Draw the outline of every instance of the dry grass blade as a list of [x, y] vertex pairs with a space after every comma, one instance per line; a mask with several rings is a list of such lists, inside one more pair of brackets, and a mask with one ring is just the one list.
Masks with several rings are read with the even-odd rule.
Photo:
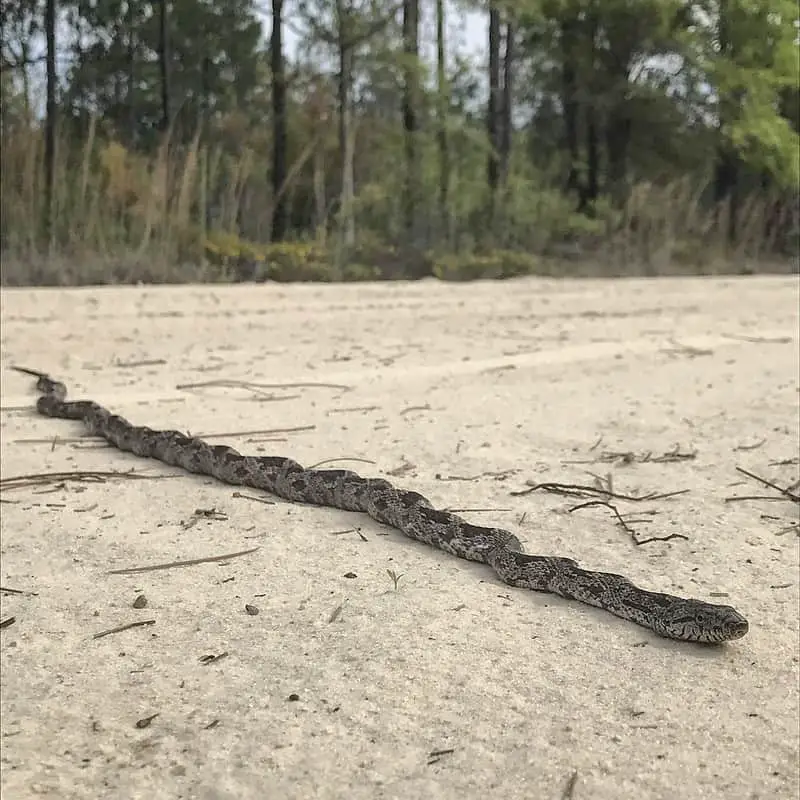
[[97, 633], [92, 636], [92, 639], [98, 639], [134, 628], [152, 625], [156, 622], [154, 619], [148, 619], [129, 623]]
[[188, 560], [169, 562], [155, 565], [139, 567], [132, 567], [109, 571], [108, 573], [113, 575], [134, 574], [176, 568], [180, 568], [202, 564], [224, 561], [250, 554], [261, 548], [255, 547], [243, 551]]
[[78, 483], [104, 483], [110, 480], [153, 480], [176, 477], [176, 475], [146, 475], [130, 471], [76, 471], [73, 472], [37, 473], [0, 479], [0, 491], [5, 491], [24, 488], [32, 486], [44, 486], [69, 482]]
[[286, 428], [262, 429], [256, 430], [204, 433], [196, 434], [197, 438], [205, 439], [218, 438], [230, 438], [246, 436], [257, 436], [272, 435], [280, 433], [291, 433], [315, 430], [316, 425], [306, 425]]
[[349, 462], [356, 462], [373, 465], [377, 462], [373, 460], [356, 457], [336, 457], [334, 458], [326, 459], [308, 467], [308, 469], [317, 469], [321, 466], [344, 461]]

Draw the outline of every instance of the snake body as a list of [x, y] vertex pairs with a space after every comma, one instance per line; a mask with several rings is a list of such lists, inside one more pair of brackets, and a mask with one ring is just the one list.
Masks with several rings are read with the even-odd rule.
[[460, 558], [490, 565], [502, 581], [509, 585], [553, 594], [599, 608], [644, 627], [663, 637], [699, 643], [719, 643], [743, 637], [748, 631], [748, 621], [732, 607], [645, 590], [621, 575], [585, 570], [572, 558], [526, 554], [516, 535], [500, 528], [477, 526], [448, 511], [436, 510], [428, 499], [417, 492], [400, 489], [385, 480], [365, 478], [347, 469], [307, 469], [289, 457], [245, 456], [230, 447], [211, 444], [178, 431], [136, 426], [93, 401], [66, 401], [67, 386], [41, 372], [15, 366], [15, 370], [37, 377], [37, 412], [46, 416], [81, 421], [91, 434], [101, 437], [118, 449], [180, 467], [190, 472], [208, 475], [226, 483], [264, 490], [287, 500], [365, 513], [380, 523], [396, 528], [406, 535]]

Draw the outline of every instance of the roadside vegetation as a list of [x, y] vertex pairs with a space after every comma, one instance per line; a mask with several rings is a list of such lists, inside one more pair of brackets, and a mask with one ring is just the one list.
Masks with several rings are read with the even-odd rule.
[[800, 171], [797, 6], [788, 0], [687, 3], [676, 0], [515, 0], [487, 6], [485, 52], [473, 57], [453, 33], [470, 4], [337, 0], [274, 0], [266, 16], [252, 0], [183, 0], [179, 3], [109, 0], [100, 3], [10, 0], [2, 10], [2, 151], [0, 159], [0, 244], [4, 285], [267, 280], [350, 281], [434, 276], [447, 281], [537, 275], [629, 275], [735, 273], [797, 270], [799, 225], [797, 194]]

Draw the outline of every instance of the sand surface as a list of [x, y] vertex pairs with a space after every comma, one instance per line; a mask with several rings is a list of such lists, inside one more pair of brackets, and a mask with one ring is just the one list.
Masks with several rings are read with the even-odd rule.
[[[796, 277], [556, 282], [540, 280], [452, 285], [429, 282], [387, 285], [186, 287], [3, 291], [2, 300], [2, 620], [15, 619], [2, 629], [2, 798], [528, 798], [701, 798], [794, 799], [798, 790], [798, 506], [735, 471], [738, 465], [787, 487], [798, 478], [798, 285]], [[739, 641], [713, 648], [665, 640], [629, 622], [562, 598], [506, 587], [485, 566], [456, 559], [354, 513], [289, 504], [116, 451], [84, 437], [78, 423], [37, 417], [33, 380], [8, 369], [13, 364], [42, 369], [67, 382], [73, 398], [93, 398], [140, 424], [187, 430], [251, 453], [289, 455], [308, 466], [327, 460], [423, 493], [474, 522], [513, 529], [530, 552], [571, 556], [589, 568], [623, 573], [645, 588], [729, 603], [748, 617], [751, 632]], [[637, 546], [606, 507], [572, 508], [583, 500], [540, 491], [515, 495], [532, 482], [594, 483], [610, 479], [617, 493], [682, 492], [671, 498], [619, 505], [640, 537], [672, 538]], [[16, 475], [103, 472], [94, 480], [7, 484]], [[127, 574], [112, 571], [203, 558], [209, 563]], [[97, 638], [93, 635], [148, 619], [154, 622]], [[254, 552], [225, 560], [213, 558], [253, 548]], [[728, 501], [744, 494], [769, 499]]]

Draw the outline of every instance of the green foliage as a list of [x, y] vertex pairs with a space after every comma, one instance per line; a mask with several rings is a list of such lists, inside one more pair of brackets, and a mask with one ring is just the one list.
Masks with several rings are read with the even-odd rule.
[[233, 234], [221, 232], [211, 232], [204, 241], [205, 256], [209, 263], [222, 267], [222, 272], [233, 279], [262, 281], [269, 280], [278, 282], [299, 281], [355, 281], [372, 280], [382, 277], [380, 270], [375, 264], [366, 265], [354, 259], [338, 266], [334, 257], [327, 249], [316, 244], [305, 242], [287, 242], [264, 245], [248, 242]]
[[434, 260], [433, 275], [441, 280], [464, 281], [483, 279], [501, 279], [536, 274], [541, 270], [541, 261], [536, 257], [526, 253], [515, 251], [498, 250], [486, 254], [446, 255]]
[[[66, 6], [75, 30], [90, 31], [89, 37], [82, 35], [67, 75], [66, 111], [80, 120], [91, 114], [101, 119], [109, 133], [138, 147], [156, 147], [162, 118], [161, 79], [159, 65], [159, 18], [154, 5], [126, 0], [79, 0]], [[169, 4], [168, 54], [173, 112], [173, 141], [190, 141], [200, 120], [211, 121], [246, 107], [260, 95], [259, 81], [264, 77], [259, 54], [261, 27], [251, 0], [182, 0]], [[267, 111], [262, 100], [261, 111]]]
[[703, 70], [713, 89], [712, 108], [718, 116], [720, 136], [723, 142], [732, 146], [743, 162], [755, 170], [767, 173], [779, 185], [793, 189], [800, 181], [800, 141], [796, 124], [782, 113], [780, 99], [785, 91], [796, 91], [800, 77], [797, 37], [798, 8], [794, 0], [728, 0], [720, 3], [712, 25], [702, 29], [698, 37], [695, 61]]
[[[451, 281], [554, 272], [554, 265], [601, 259], [616, 271], [690, 269], [798, 253], [795, 192], [799, 181], [797, 8], [793, 0], [607, 0], [551, 0], [502, 3], [504, 22], [515, 17], [514, 134], [508, 172], [496, 193], [488, 188], [484, 61], [449, 47], [445, 112], [449, 176], [443, 198], [435, 63], [404, 55], [395, 6], [363, 1], [305, 0], [289, 10], [293, 32], [301, 29], [301, 44], [288, 65], [288, 177], [283, 190], [293, 242], [271, 242], [275, 197], [270, 179], [272, 150], [269, 58], [255, 0], [188, 0], [170, 3], [170, 86], [174, 120], [167, 140], [163, 137], [157, 5], [130, 0], [66, 0], [59, 4], [60, 80], [53, 251], [44, 237], [43, 105], [28, 61], [40, 56], [42, 0], [12, 0], [2, 5], [2, 152], [0, 156], [0, 242], [4, 254], [37, 265], [44, 258], [94, 265], [107, 258], [114, 280], [165, 279], [185, 274], [223, 280], [357, 280], [434, 275]], [[338, 46], [353, 50], [352, 108], [354, 197], [342, 208], [343, 164], [338, 122]], [[408, 73], [418, 82], [414, 221], [409, 226], [403, 200], [409, 170], [401, 115], [403, 80]], [[728, 186], [714, 180], [722, 164], [736, 170]], [[350, 213], [354, 219], [355, 245], [341, 234]], [[58, 280], [80, 280], [66, 267]], [[716, 203], [721, 185], [729, 194]]]

